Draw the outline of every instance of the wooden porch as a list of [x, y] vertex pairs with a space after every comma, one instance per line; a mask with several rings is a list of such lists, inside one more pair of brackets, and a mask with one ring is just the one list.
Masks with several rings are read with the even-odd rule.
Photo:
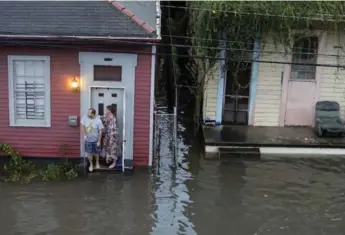
[[318, 137], [311, 127], [267, 127], [245, 126], [238, 126], [225, 125], [221, 126], [205, 126], [203, 129], [205, 148], [206, 152], [220, 153], [223, 149], [231, 149], [235, 152], [254, 152], [252, 150], [256, 149], [255, 153], [263, 149], [280, 149], [283, 153], [282, 149], [290, 150], [303, 149], [313, 149], [309, 152], [315, 153], [321, 149], [323, 149], [326, 154], [336, 149], [336, 155], [345, 155], [345, 138], [336, 136], [332, 137]]

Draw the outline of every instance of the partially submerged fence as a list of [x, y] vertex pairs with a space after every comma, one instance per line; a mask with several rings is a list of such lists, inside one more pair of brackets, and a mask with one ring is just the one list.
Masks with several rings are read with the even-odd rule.
[[164, 112], [164, 111], [155, 110], [154, 117], [155, 124], [154, 127], [154, 153], [155, 165], [159, 165], [160, 156], [165, 155], [172, 155], [175, 161], [177, 156], [177, 111], [175, 106], [173, 113]]

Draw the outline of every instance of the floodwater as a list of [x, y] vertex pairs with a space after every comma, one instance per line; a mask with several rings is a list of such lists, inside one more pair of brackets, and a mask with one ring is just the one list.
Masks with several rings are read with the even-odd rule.
[[345, 161], [340, 158], [283, 158], [276, 156], [258, 161], [242, 161], [238, 160], [218, 161], [204, 160], [198, 150], [195, 138], [190, 136], [183, 126], [179, 124], [178, 151], [175, 159], [170, 143], [172, 122], [170, 116], [160, 116], [161, 127], [160, 144], [160, 159], [154, 169], [150, 172], [139, 170], [132, 176], [125, 176], [121, 174], [94, 174], [71, 181], [64, 182], [35, 183], [28, 185], [15, 185], [0, 183], [0, 235], [7, 235], [179, 235], [292, 235], [345, 235]]
[[[192, 235], [196, 234], [203, 235], [269, 235], [343, 235], [345, 230], [345, 165], [343, 160], [322, 158], [306, 159], [288, 159], [276, 158], [258, 161], [216, 161], [204, 160], [195, 148], [185, 144], [182, 136], [180, 136], [177, 159], [173, 157], [167, 141], [161, 143], [161, 158], [156, 168], [150, 172], [140, 170], [130, 177], [119, 174], [97, 174], [67, 182], [36, 183], [27, 185], [0, 184], [0, 230], [3, 235], [107, 235], [113, 234], [126, 235], [170, 235], [181, 234]], [[184, 128], [180, 126], [181, 134]]]

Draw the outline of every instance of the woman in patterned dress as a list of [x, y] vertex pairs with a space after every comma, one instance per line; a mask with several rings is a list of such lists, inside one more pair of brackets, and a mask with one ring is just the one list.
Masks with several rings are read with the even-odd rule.
[[104, 130], [103, 145], [102, 147], [104, 152], [104, 156], [106, 157], [106, 162], [112, 164], [108, 167], [113, 169], [116, 165], [117, 158], [118, 144], [118, 133], [116, 119], [115, 114], [116, 116], [116, 109], [114, 105], [107, 105], [105, 115], [103, 119]]

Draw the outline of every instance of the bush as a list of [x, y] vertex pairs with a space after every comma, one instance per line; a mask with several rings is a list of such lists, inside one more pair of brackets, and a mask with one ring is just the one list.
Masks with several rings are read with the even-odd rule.
[[73, 164], [72, 164], [67, 160], [62, 164], [48, 164], [42, 169], [38, 169], [35, 164], [31, 161], [25, 160], [21, 157], [19, 153], [14, 150], [10, 145], [4, 143], [0, 143], [0, 150], [11, 157], [8, 163], [4, 165], [5, 181], [8, 182], [29, 183], [35, 179], [39, 179], [44, 181], [61, 180], [70, 180], [76, 178], [78, 174]]

